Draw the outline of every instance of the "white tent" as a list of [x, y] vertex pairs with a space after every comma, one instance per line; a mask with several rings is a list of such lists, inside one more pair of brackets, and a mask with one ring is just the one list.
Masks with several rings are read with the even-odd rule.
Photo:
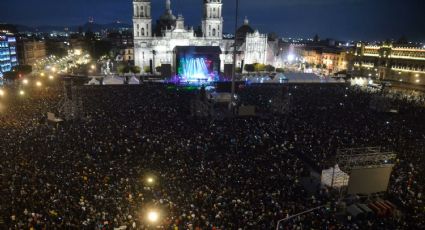
[[95, 77], [94, 77], [86, 84], [89, 85], [99, 85], [100, 84], [98, 80], [97, 81]]
[[348, 185], [349, 177], [349, 175], [341, 170], [338, 165], [335, 165], [335, 167], [331, 167], [330, 169], [326, 169], [322, 170], [321, 181], [321, 183], [327, 186], [331, 187], [331, 186], [339, 188], [339, 187], [346, 186]]
[[122, 78], [120, 77], [116, 77], [112, 76], [110, 77], [106, 77], [103, 82], [105, 86], [106, 85], [120, 85], [124, 84], [124, 82]]
[[129, 84], [132, 85], [136, 85], [140, 84], [139, 80], [134, 76], [132, 76], [129, 81]]
[[248, 76], [243, 79], [248, 80], [254, 83], [282, 83], [286, 82], [293, 83], [338, 83], [338, 81], [337, 80], [330, 77], [322, 77], [312, 73], [279, 73], [272, 79], [266, 75], [262, 76], [260, 75]]

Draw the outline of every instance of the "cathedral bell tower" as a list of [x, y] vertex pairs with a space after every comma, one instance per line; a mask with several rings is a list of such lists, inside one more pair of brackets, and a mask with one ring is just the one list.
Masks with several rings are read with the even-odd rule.
[[151, 38], [152, 36], [152, 27], [151, 6], [151, 1], [149, 0], [133, 0], [133, 11], [134, 9], [133, 18], [133, 23], [134, 35], [135, 39]]
[[203, 14], [202, 27], [203, 37], [204, 37], [208, 39], [221, 39], [222, 37], [223, 26], [222, 9], [222, 0], [203, 0], [204, 1]]

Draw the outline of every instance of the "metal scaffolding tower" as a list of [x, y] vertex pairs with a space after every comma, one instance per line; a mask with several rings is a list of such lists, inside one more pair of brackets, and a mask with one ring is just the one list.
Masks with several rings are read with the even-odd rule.
[[61, 100], [59, 110], [60, 114], [64, 117], [65, 120], [73, 120], [78, 119], [83, 117], [83, 103], [81, 93], [81, 87], [74, 85], [74, 82], [70, 79], [66, 79], [63, 84], [64, 90], [64, 98]]

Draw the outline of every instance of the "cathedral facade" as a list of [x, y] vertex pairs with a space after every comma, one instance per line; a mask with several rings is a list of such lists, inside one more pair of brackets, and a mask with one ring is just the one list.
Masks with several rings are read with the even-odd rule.
[[[176, 46], [211, 46], [220, 47], [221, 51], [220, 60], [221, 70], [224, 70], [224, 64], [233, 64], [233, 48], [235, 43], [235, 39], [223, 39], [223, 33], [222, 0], [203, 0], [203, 10], [201, 28], [196, 30], [192, 27], [186, 27], [183, 15], [175, 16], [172, 11], [171, 4], [171, 0], [165, 0], [165, 10], [162, 16], [153, 25], [151, 0], [133, 0], [133, 24], [135, 65], [139, 66], [143, 69], [152, 65], [154, 69], [164, 64], [172, 64], [172, 69], [176, 69], [173, 65], [173, 51]], [[250, 27], [247, 19], [245, 19], [244, 25], [239, 28], [236, 34], [237, 39], [236, 46], [238, 51], [237, 60], [237, 67], [243, 68], [244, 64], [258, 63], [269, 64], [269, 60], [270, 52], [267, 35], [255, 31]]]

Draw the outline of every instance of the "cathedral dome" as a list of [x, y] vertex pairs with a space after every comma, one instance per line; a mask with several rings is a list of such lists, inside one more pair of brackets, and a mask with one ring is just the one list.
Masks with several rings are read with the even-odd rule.
[[161, 36], [162, 35], [162, 31], [166, 30], [170, 30], [176, 27], [177, 16], [173, 15], [171, 8], [171, 2], [170, 0], [166, 0], [166, 8], [164, 14], [157, 20], [157, 24], [155, 29], [155, 33], [157, 36]]
[[244, 23], [242, 26], [237, 29], [236, 34], [237, 39], [239, 39], [244, 40], [247, 34], [250, 33], [254, 33], [254, 29], [249, 25], [249, 22], [247, 18], [245, 18]]
[[167, 12], [163, 14], [160, 18], [161, 21], [176, 21], [177, 17], [176, 16], [171, 13], [173, 12]]

